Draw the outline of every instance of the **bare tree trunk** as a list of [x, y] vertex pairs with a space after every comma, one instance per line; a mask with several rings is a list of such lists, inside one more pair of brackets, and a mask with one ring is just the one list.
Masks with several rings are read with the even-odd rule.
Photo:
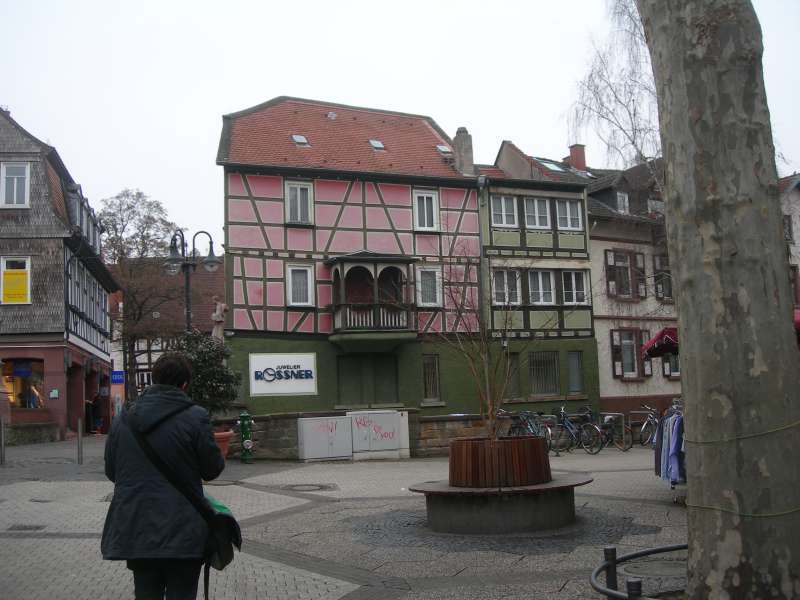
[[798, 441], [800, 413], [800, 359], [792, 326], [787, 257], [782, 235], [773, 145], [761, 63], [763, 48], [759, 23], [749, 0], [636, 0], [647, 36], [657, 88], [662, 141], [666, 162], [666, 211], [672, 271], [678, 293], [682, 378], [686, 412], [689, 542], [689, 598], [800, 598], [800, 448]]

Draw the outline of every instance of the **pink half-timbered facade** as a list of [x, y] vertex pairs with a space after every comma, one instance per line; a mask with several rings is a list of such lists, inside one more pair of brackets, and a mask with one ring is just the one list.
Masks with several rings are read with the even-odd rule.
[[[444, 369], [453, 359], [439, 353], [438, 334], [472, 327], [470, 313], [478, 308], [481, 250], [477, 179], [471, 172], [471, 149], [466, 166], [454, 143], [429, 117], [282, 97], [225, 117], [217, 162], [224, 167], [227, 301], [231, 308], [227, 339], [233, 351], [232, 364], [245, 374], [245, 398], [254, 411], [269, 412], [374, 407], [417, 407], [434, 412], [462, 410], [472, 401], [472, 392], [464, 393], [464, 373]], [[294, 370], [315, 381], [274, 381], [270, 364], [295, 367], [301, 363], [313, 367]]]

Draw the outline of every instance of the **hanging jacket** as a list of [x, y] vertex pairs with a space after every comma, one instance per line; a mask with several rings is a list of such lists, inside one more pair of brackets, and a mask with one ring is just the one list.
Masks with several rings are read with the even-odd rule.
[[141, 450], [129, 427], [135, 427], [144, 434], [161, 458], [202, 495], [202, 480], [214, 480], [224, 470], [224, 460], [214, 440], [208, 411], [194, 403], [184, 392], [173, 386], [154, 385], [146, 389], [133, 405], [114, 420], [105, 448], [105, 474], [115, 484], [113, 498], [107, 514], [101, 544], [102, 558], [113, 560], [202, 558], [207, 536], [207, 525], [193, 506], [160, 473]]
[[677, 415], [674, 420], [672, 427], [669, 452], [669, 479], [671, 484], [683, 483], [685, 480], [682, 457], [683, 435], [683, 416]]

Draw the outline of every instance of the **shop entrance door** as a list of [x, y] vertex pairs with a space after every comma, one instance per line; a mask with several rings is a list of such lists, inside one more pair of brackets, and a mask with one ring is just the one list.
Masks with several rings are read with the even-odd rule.
[[397, 369], [396, 358], [394, 354], [365, 354], [341, 355], [338, 360], [338, 404], [349, 407], [394, 404], [398, 403], [397, 384]]

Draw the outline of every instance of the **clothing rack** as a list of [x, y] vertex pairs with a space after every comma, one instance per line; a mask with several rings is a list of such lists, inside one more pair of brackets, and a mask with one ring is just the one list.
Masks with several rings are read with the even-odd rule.
[[[678, 485], [682, 485], [686, 483], [684, 431], [683, 426], [683, 403], [681, 397], [675, 397], [670, 406], [661, 417], [654, 439], [654, 470], [656, 475], [670, 483], [670, 489], [675, 490]], [[678, 502], [677, 496], [673, 501]]]

